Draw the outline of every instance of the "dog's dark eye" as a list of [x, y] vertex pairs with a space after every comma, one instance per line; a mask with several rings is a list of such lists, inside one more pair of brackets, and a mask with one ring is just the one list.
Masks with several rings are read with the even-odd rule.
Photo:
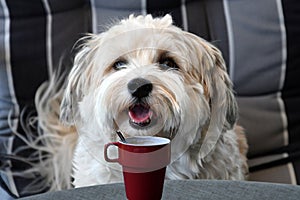
[[160, 60], [159, 63], [161, 69], [165, 70], [172, 69], [177, 69], [175, 70], [179, 69], [179, 68], [175, 61], [171, 58], [164, 58]]
[[126, 64], [128, 64], [126, 60], [118, 60], [114, 63], [113, 63], [112, 67], [114, 68], [112, 69], [119, 70], [126, 68]]

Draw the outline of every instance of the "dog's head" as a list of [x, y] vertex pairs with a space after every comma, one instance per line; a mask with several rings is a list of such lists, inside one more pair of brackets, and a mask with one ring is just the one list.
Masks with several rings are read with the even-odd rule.
[[221, 132], [225, 129], [231, 129], [236, 120], [236, 105], [232, 91], [232, 86], [226, 71], [223, 59], [219, 50], [204, 40], [190, 33], [184, 31], [172, 25], [172, 18], [168, 15], [162, 18], [153, 18], [149, 15], [146, 16], [130, 17], [101, 34], [90, 36], [75, 59], [73, 68], [70, 73], [66, 90], [61, 106], [61, 119], [66, 122], [71, 123], [75, 120], [80, 122], [90, 132], [95, 132], [110, 137], [118, 129], [130, 136], [135, 135], [159, 135], [170, 137], [181, 134], [190, 143], [201, 138], [201, 133], [205, 134], [217, 131]]

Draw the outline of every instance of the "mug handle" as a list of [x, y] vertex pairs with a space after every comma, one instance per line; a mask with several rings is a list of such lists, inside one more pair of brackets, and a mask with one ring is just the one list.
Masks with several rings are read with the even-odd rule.
[[109, 146], [113, 146], [111, 145], [119, 147], [118, 146], [118, 142], [112, 142], [110, 143], [105, 144], [104, 149], [104, 157], [107, 162], [118, 162], [119, 160], [119, 158], [112, 159], [108, 157], [108, 150]]

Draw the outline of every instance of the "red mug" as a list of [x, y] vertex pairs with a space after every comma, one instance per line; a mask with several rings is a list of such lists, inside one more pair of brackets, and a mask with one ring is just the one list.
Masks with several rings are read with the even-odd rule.
[[[156, 200], [161, 199], [162, 195], [165, 176], [166, 167], [170, 162], [171, 153], [171, 149], [170, 140], [166, 138], [149, 136], [137, 136], [135, 137], [127, 138], [125, 143], [121, 141], [109, 143], [105, 145], [104, 150], [104, 157], [106, 161], [111, 162], [117, 162], [122, 165], [123, 173], [126, 195], [129, 200], [148, 200], [146, 199]], [[108, 149], [111, 145], [118, 146], [118, 158], [111, 159], [108, 155]]]

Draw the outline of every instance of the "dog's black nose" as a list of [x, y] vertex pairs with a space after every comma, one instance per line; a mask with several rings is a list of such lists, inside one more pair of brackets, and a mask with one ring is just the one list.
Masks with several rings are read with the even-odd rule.
[[145, 97], [149, 95], [152, 90], [153, 86], [151, 82], [149, 80], [141, 78], [136, 78], [134, 79], [133, 79], [127, 84], [128, 90], [132, 96], [139, 98]]

